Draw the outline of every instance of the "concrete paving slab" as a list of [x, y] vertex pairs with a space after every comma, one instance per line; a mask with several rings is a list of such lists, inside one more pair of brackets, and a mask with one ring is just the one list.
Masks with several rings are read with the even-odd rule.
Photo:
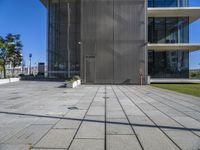
[[108, 135], [107, 138], [107, 149], [112, 150], [134, 150], [132, 149], [137, 150], [141, 150], [141, 147], [136, 138], [135, 135]]
[[94, 116], [99, 115], [101, 116], [105, 114], [105, 110], [104, 106], [91, 106], [87, 114], [88, 115], [96, 115]]
[[144, 148], [144, 149], [149, 150], [149, 149], [154, 150], [178, 150], [179, 148], [174, 145], [174, 143], [167, 138], [160, 130], [156, 128], [146, 127], [134, 127], [135, 130]]
[[85, 122], [93, 122], [101, 124], [105, 124], [105, 116], [98, 116], [100, 115], [96, 116], [92, 115], [93, 116], [87, 115], [86, 114], [84, 121]]
[[104, 150], [104, 140], [94, 139], [75, 139], [72, 144], [70, 148], [68, 149], [71, 150]]
[[48, 118], [39, 118], [31, 124], [33, 124], [44, 125], [42, 124], [46, 125], [44, 124], [49, 125], [53, 125], [59, 120], [57, 119], [53, 119], [46, 117]]
[[0, 150], [30, 150], [31, 145], [27, 145], [15, 144], [17, 145], [11, 144], [0, 144]]
[[[57, 82], [35, 82], [29, 81], [27, 82], [19, 82], [12, 84], [0, 85], [0, 149], [26, 150], [29, 144], [34, 144], [32, 149], [37, 150], [48, 150], [68, 149], [71, 142], [70, 150], [77, 150], [81, 149], [90, 150], [104, 150], [106, 145], [106, 150], [118, 150], [141, 149], [142, 146], [146, 150], [161, 150], [159, 149], [170, 150], [179, 148], [185, 150], [198, 150], [200, 141], [200, 117], [199, 113], [200, 107], [200, 98], [197, 98], [174, 92], [162, 90], [155, 88], [151, 88], [148, 86], [134, 86], [112, 85], [83, 85], [75, 89], [58, 88], [63, 83]], [[40, 117], [40, 115], [49, 115], [46, 117]], [[70, 109], [70, 107], [77, 107], [77, 109]], [[194, 131], [186, 128], [195, 128]], [[70, 118], [72, 119], [62, 119], [62, 117]], [[55, 116], [61, 118], [50, 118]], [[132, 129], [129, 123], [133, 124]], [[11, 114], [12, 112], [21, 114]], [[31, 114], [35, 116], [25, 115]], [[107, 122], [105, 125], [105, 117]], [[106, 106], [105, 103], [105, 96], [106, 98]]]
[[129, 119], [131, 124], [146, 125], [154, 125], [154, 124], [147, 116], [141, 115], [143, 116], [137, 115], [133, 115], [135, 116], [128, 116]]
[[51, 125], [30, 125], [30, 126], [24, 129], [23, 129], [20, 131], [15, 135], [14, 135], [9, 139], [5, 141], [5, 143], [22, 144], [34, 144], [50, 129]]
[[32, 147], [36, 148], [34, 147], [42, 148], [57, 149], [68, 148], [68, 147], [70, 143], [71, 142], [76, 130], [68, 129], [53, 129], [49, 131], [37, 144]]
[[77, 129], [81, 122], [82, 121], [67, 119], [63, 119], [61, 120], [52, 128], [57, 129]]
[[88, 138], [93, 139], [91, 138], [98, 139], [104, 139], [105, 125], [101, 123], [97, 122], [86, 122], [84, 121], [81, 126], [75, 138]]
[[64, 117], [68, 118], [81, 119], [83, 118], [87, 110], [70, 110]]
[[126, 118], [125, 115], [122, 110], [118, 110], [120, 111], [107, 111], [107, 118], [117, 119], [122, 118]]
[[200, 138], [196, 136], [195, 136], [191, 133], [186, 132], [188, 131], [176, 130], [170, 130], [166, 129], [165, 131], [171, 138], [171, 139], [177, 143], [181, 149], [186, 150], [199, 150], [200, 146]]
[[106, 134], [109, 135], [129, 135], [134, 134], [131, 127], [126, 119], [109, 119], [109, 122], [107, 123]]

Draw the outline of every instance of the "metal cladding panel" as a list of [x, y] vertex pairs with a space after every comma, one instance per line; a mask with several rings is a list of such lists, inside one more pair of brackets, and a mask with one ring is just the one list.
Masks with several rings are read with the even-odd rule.
[[[85, 1], [81, 1], [82, 6], [81, 17], [81, 31], [82, 51], [81, 49], [82, 55], [82, 76], [86, 76], [85, 73], [86, 70], [85, 65], [86, 57], [89, 56], [94, 56], [95, 58], [95, 83], [113, 83], [113, 0], [83, 0]], [[86, 81], [86, 79], [88, 77], [84, 77]]]
[[[83, 0], [85, 1], [81, 1], [81, 77], [85, 82], [86, 80], [86, 76], [88, 77], [86, 72], [87, 58], [89, 56], [95, 56], [96, 46], [96, 2], [93, 0]], [[94, 71], [93, 73], [95, 74], [94, 76], [96, 75]]]
[[96, 83], [113, 83], [113, 65], [114, 67], [113, 60], [114, 62], [113, 52], [114, 48], [113, 47], [113, 0], [104, 0], [100, 1], [98, 0], [97, 3], [98, 4], [96, 10], [96, 15], [97, 19], [96, 24], [96, 68]]
[[115, 0], [114, 3], [114, 79], [115, 83], [140, 84], [140, 74], [145, 75], [145, 31], [146, 23], [145, 11], [146, 7], [144, 1], [142, 0], [136, 0], [138, 1], [130, 0], [126, 0], [118, 1], [120, 0]]
[[139, 76], [140, 72], [145, 77], [145, 44], [146, 36], [145, 38], [146, 19], [145, 15], [146, 9], [145, 0], [82, 0], [81, 3], [81, 24], [82, 58], [81, 62], [82, 66], [82, 77], [86, 80], [86, 67], [85, 69], [86, 56], [95, 56], [95, 72], [94, 70], [95, 78], [95, 83], [108, 83], [119, 84], [123, 83], [132, 84], [138, 84], [140, 80], [139, 81]]

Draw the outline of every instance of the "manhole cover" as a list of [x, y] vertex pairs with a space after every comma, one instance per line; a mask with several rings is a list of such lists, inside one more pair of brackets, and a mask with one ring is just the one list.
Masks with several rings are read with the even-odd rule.
[[76, 107], [68, 107], [68, 109], [73, 110], [78, 110], [78, 108]]

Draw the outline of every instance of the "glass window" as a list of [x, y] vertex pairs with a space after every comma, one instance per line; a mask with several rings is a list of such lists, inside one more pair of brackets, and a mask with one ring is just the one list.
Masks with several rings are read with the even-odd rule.
[[[69, 70], [71, 75], [75, 74], [79, 74], [80, 68], [79, 69], [80, 63], [80, 46], [77, 44], [80, 40], [80, 21], [79, 23], [80, 17], [79, 2], [73, 3], [75, 2], [70, 2], [59, 0], [55, 1], [51, 0], [48, 5], [49, 9], [49, 28], [48, 57], [48, 66], [49, 76], [52, 77], [66, 78]], [[70, 55], [68, 52], [68, 49], [73, 49], [73, 51], [70, 51]], [[68, 56], [71, 57], [69, 61], [67, 60]], [[70, 64], [70, 68], [68, 68], [68, 63]], [[68, 33], [68, 29], [69, 27], [70, 31]], [[67, 17], [69, 16], [70, 18]]]
[[189, 0], [148, 0], [148, 7], [185, 7], [189, 6]]
[[[189, 78], [189, 51], [175, 51], [177, 50], [171, 51], [158, 52], [152, 50], [148, 52], [148, 69], [149, 75], [153, 78]], [[188, 17], [183, 17], [181, 18], [149, 18], [149, 35], [148, 35], [150, 44], [151, 43], [187, 43], [189, 42], [189, 26], [188, 28], [189, 21]], [[153, 38], [153, 42], [152, 41]]]
[[148, 39], [150, 43], [153, 43], [154, 31], [154, 26], [153, 28], [154, 24], [154, 18], [148, 18]]
[[189, 43], [189, 18], [187, 17], [183, 17], [185, 18], [180, 18], [178, 19], [178, 23], [179, 37], [180, 37], [179, 40], [180, 43]]
[[165, 18], [155, 18], [154, 21], [154, 34], [153, 38], [154, 38], [153, 42], [156, 43], [165, 43]]
[[176, 18], [166, 18], [166, 43], [177, 43], [178, 41], [178, 29], [177, 25], [178, 19]]
[[165, 7], [177, 7], [177, 0], [165, 0]]
[[154, 0], [154, 7], [165, 7], [165, 1], [167, 0]]
[[148, 71], [149, 75], [153, 78], [189, 78], [189, 52], [187, 51], [169, 51], [163, 52], [149, 51], [148, 54], [149, 59], [148, 60]]
[[189, 5], [189, 0], [178, 0], [178, 6], [181, 7], [188, 7]]
[[153, 0], [148, 0], [148, 7], [154, 7], [153, 4]]
[[182, 17], [180, 18], [149, 18], [148, 21], [148, 41], [151, 43], [188, 43], [189, 41], [189, 18], [187, 17]]

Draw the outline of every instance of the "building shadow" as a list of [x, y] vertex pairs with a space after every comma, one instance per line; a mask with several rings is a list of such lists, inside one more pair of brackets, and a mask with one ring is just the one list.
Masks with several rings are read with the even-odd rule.
[[106, 121], [90, 119], [71, 118], [65, 117], [54, 116], [46, 115], [29, 114], [21, 113], [12, 112], [8, 112], [0, 111], [0, 114], [15, 115], [20, 116], [37, 117], [41, 118], [58, 119], [66, 120], [79, 121], [90, 122], [106, 124], [123, 125], [133, 126], [137, 127], [154, 128], [169, 129], [174, 130], [191, 131], [196, 132], [200, 132], [200, 128], [189, 128], [181, 127], [169, 126], [151, 125], [145, 124], [131, 123], [127, 123], [115, 121]]

